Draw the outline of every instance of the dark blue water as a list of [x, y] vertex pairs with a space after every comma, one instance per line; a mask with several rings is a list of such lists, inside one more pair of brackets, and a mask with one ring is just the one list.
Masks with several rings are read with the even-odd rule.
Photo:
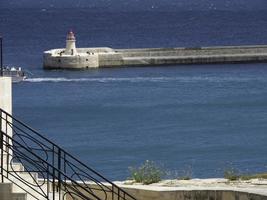
[[232, 45], [267, 44], [267, 13], [258, 11], [236, 12], [225, 11], [129, 12], [102, 12], [101, 10], [71, 9], [59, 9], [43, 11], [36, 9], [0, 10], [0, 31], [4, 37], [4, 63], [20, 66], [34, 74], [27, 81], [13, 85], [13, 111], [15, 115], [76, 156], [89, 165], [113, 180], [128, 178], [128, 167], [138, 165], [146, 160], [152, 160], [162, 165], [167, 169], [175, 173], [191, 166], [194, 177], [221, 177], [225, 168], [232, 166], [244, 172], [259, 172], [266, 171], [267, 155], [267, 64], [209, 65], [173, 66], [163, 67], [100, 69], [84, 71], [43, 71], [42, 66], [42, 51], [65, 46], [65, 35], [70, 28], [76, 32], [79, 47], [109, 46], [115, 48], [160, 47], [173, 47], [184, 46], [191, 47], [221, 45]]

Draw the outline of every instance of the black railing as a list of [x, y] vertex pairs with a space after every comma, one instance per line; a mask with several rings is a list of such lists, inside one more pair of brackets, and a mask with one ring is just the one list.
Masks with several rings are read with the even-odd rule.
[[1, 180], [2, 182], [11, 181], [21, 189], [36, 199], [63, 200], [70, 199], [77, 200], [135, 200], [135, 198], [125, 191], [110, 181], [105, 178], [94, 170], [88, 167], [54, 143], [47, 139], [31, 128], [1, 109], [0, 110], [0, 141], [1, 161], [0, 165]]

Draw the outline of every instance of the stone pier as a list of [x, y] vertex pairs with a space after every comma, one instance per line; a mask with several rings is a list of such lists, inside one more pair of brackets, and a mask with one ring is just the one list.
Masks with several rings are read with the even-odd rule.
[[43, 67], [46, 69], [81, 69], [90, 68], [113, 67], [147, 66], [170, 65], [199, 64], [226, 63], [240, 63], [263, 62], [267, 62], [267, 45], [263, 45], [259, 46], [233, 46], [211, 47], [178, 48], [154, 48], [132, 49], [114, 49], [106, 47], [98, 48], [76, 48], [77, 54], [71, 55], [62, 54], [66, 49], [56, 49], [45, 51], [44, 54]]

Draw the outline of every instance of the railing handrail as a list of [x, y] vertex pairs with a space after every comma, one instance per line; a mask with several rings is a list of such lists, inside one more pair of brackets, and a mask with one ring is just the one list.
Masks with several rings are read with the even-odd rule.
[[37, 135], [46, 141], [59, 149], [67, 155], [73, 159], [78, 162], [85, 167], [99, 176], [106, 181], [111, 184], [112, 184], [116, 185], [104, 177], [96, 171], [93, 169], [89, 167], [80, 161], [65, 150], [58, 145], [53, 142], [39, 133], [34, 129], [30, 127], [23, 122], [17, 119], [10, 114], [5, 111], [4, 110], [0, 108], [0, 112], [3, 112], [8, 116], [12, 118], [12, 120], [18, 121], [17, 122], [22, 125], [26, 128], [29, 129]]
[[46, 141], [59, 149], [67, 155], [71, 157], [73, 159], [78, 162], [85, 167], [99, 176], [106, 181], [111, 184], [115, 184], [113, 183], [107, 179], [97, 172], [80, 161], [73, 156], [58, 145], [53, 142], [39, 133], [34, 129], [30, 127], [23, 122], [17, 119], [10, 114], [5, 111], [4, 110], [0, 108], [0, 112], [3, 112], [8, 116], [12, 118], [12, 120], [18, 121], [17, 122], [22, 125], [26, 128], [29, 129], [37, 135]]
[[[48, 162], [43, 159], [39, 156], [34, 153], [28, 149], [26, 148], [11, 137], [8, 134], [4, 133], [1, 129], [0, 132], [2, 134], [12, 142], [17, 144], [18, 145], [33, 156], [34, 156], [40, 160], [41, 161], [45, 163], [46, 163], [46, 166], [47, 164], [50, 169], [51, 167], [53, 171], [54, 169], [57, 173], [62, 175], [68, 179], [66, 180], [68, 180], [77, 185], [81, 185], [75, 180], [74, 180], [66, 174], [63, 172], [59, 170]], [[102, 199], [100, 199], [92, 193], [89, 194], [93, 195], [96, 198], [100, 200]], [[51, 172], [47, 171], [51, 174], [49, 175], [52, 175]], [[9, 153], [5, 150], [5, 151], [7, 154]]]
[[[127, 196], [134, 200], [135, 200], [135, 198], [124, 190], [122, 189], [118, 186], [104, 177], [99, 173], [93, 169], [89, 167], [73, 156], [58, 145], [53, 142], [39, 133], [35, 130], [23, 122], [14, 117], [10, 114], [4, 110], [0, 108], [0, 120], [7, 120], [7, 117], [10, 117], [12, 120], [12, 126], [14, 122], [16, 122], [20, 125], [29, 130], [41, 139], [50, 144], [52, 147], [56, 147], [59, 151], [63, 152], [65, 156], [67, 156], [71, 159], [79, 164], [86, 169], [91, 173], [99, 178], [100, 178], [107, 183], [118, 190], [118, 196], [122, 193]], [[30, 153], [39, 159], [47, 164], [60, 175], [61, 175], [65, 177], [69, 180], [76, 184], [80, 187], [82, 187], [78, 182], [74, 180], [62, 171], [62, 170], [58, 169], [54, 166], [36, 154], [30, 151], [29, 150], [18, 143], [18, 144]], [[96, 184], [100, 184], [111, 191], [112, 192], [114, 190], [112, 190], [107, 186], [90, 175], [89, 175]], [[0, 132], [4, 134], [7, 138], [16, 143], [16, 141], [11, 137], [5, 133], [0, 129]], [[43, 145], [49, 148], [48, 146], [41, 141], [36, 138], [35, 139]], [[32, 137], [32, 135], [28, 135], [30, 134], [24, 131], [23, 132], [24, 134]], [[3, 118], [2, 113], [6, 114], [6, 119]], [[62, 159], [61, 155], [60, 154], [60, 159]], [[82, 171], [83, 169], [77, 168]], [[85, 189], [87, 192], [86, 188]]]

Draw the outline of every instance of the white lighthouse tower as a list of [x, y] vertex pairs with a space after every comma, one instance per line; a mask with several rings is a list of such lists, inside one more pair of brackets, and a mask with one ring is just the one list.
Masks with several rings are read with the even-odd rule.
[[72, 31], [69, 31], [67, 35], [66, 41], [66, 45], [65, 54], [68, 55], [77, 55], [76, 44], [75, 44], [76, 42], [74, 34]]

